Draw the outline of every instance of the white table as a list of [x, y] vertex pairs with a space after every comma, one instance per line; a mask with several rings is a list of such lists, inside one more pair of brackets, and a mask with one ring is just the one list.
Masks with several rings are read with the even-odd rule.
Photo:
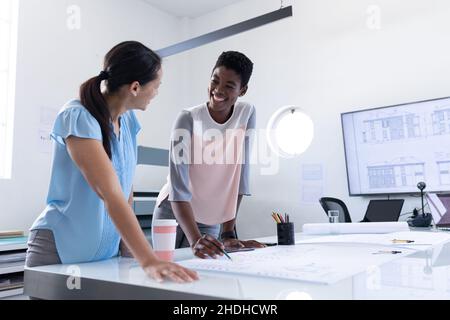
[[[365, 272], [353, 276], [332, 285], [327, 285], [263, 277], [226, 274], [215, 272], [199, 272], [201, 280], [187, 284], [179, 284], [168, 282], [158, 283], [147, 277], [133, 259], [117, 258], [100, 262], [81, 264], [75, 266], [59, 265], [30, 268], [25, 269], [25, 294], [43, 299], [211, 299], [351, 299], [450, 299], [450, 242], [440, 247], [438, 256], [431, 251], [414, 253]], [[177, 261], [193, 258], [190, 249], [179, 249], [174, 257]], [[257, 240], [268, 242], [276, 242], [275, 236]], [[305, 238], [300, 234], [296, 234], [297, 239]]]

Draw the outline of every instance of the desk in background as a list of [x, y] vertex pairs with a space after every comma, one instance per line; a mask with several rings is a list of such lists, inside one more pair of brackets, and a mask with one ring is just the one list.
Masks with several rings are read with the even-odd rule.
[[154, 148], [150, 147], [138, 146], [138, 155], [136, 173], [134, 184], [133, 200], [133, 209], [136, 215], [140, 225], [150, 243], [151, 243], [151, 227], [153, 211], [156, 204], [156, 200], [159, 193], [159, 189], [163, 186], [166, 181], [168, 170], [169, 151], [165, 149]]
[[4, 298], [23, 294], [25, 256], [27, 248], [27, 237], [12, 237], [10, 238], [0, 238], [0, 298]]
[[151, 231], [153, 212], [159, 192], [157, 191], [152, 191], [148, 192], [133, 192], [133, 210], [135, 213], [139, 223], [148, 241], [151, 243]]

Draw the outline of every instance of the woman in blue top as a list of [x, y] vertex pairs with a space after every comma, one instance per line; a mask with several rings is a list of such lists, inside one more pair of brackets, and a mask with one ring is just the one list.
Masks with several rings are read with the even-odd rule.
[[[137, 161], [137, 149], [136, 136], [141, 128], [132, 109], [145, 110], [152, 99], [157, 95], [162, 76], [161, 59], [157, 54], [140, 43], [131, 41], [119, 44], [109, 51], [105, 58], [104, 69], [100, 74], [84, 83], [80, 90], [80, 100], [69, 101], [57, 116], [51, 136], [55, 142], [51, 179], [47, 201], [47, 206], [32, 226], [28, 246], [26, 265], [30, 267], [51, 264], [69, 264], [96, 261], [111, 258], [118, 255], [121, 238], [147, 274], [160, 282], [164, 277], [180, 282], [197, 280], [197, 274], [176, 264], [160, 260], [156, 257], [144, 235], [132, 210], [132, 182]], [[101, 91], [101, 82], [105, 80], [105, 92]]]

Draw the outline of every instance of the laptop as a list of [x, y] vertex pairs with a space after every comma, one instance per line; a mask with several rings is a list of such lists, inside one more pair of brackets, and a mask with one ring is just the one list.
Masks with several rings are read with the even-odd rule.
[[391, 222], [398, 221], [404, 203], [404, 199], [395, 199], [393, 200], [371, 200], [367, 208], [364, 218], [361, 222]]
[[426, 193], [426, 199], [432, 215], [436, 228], [446, 229], [450, 229], [450, 194], [442, 194]]

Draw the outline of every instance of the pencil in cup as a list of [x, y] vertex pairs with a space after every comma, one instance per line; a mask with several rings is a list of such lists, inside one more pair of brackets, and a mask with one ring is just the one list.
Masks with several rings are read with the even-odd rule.
[[281, 221], [278, 215], [279, 214], [277, 214], [274, 212], [272, 212], [272, 216], [275, 221], [277, 224], [280, 223], [281, 223]]

